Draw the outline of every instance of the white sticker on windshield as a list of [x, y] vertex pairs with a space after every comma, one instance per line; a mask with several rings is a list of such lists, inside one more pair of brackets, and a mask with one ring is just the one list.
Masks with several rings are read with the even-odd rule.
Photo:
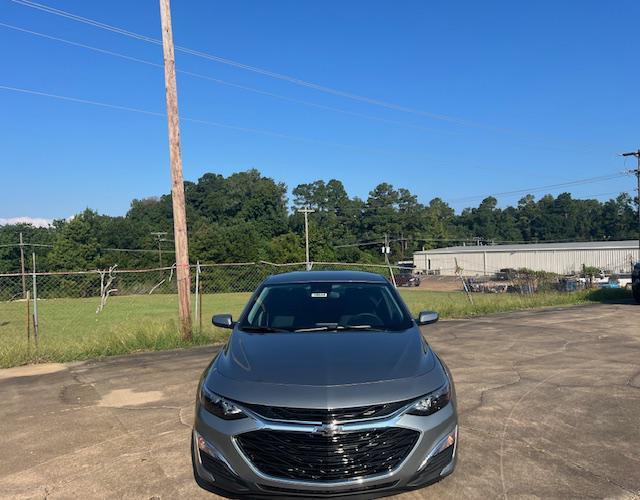
[[312, 292], [311, 295], [312, 298], [327, 298], [328, 294], [325, 292]]

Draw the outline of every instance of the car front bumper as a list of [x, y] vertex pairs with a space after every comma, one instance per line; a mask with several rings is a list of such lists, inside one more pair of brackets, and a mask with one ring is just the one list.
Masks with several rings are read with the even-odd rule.
[[[217, 493], [229, 496], [276, 496], [280, 497], [311, 496], [339, 497], [353, 495], [378, 495], [382, 493], [418, 488], [433, 483], [454, 471], [458, 441], [455, 402], [451, 403], [431, 416], [414, 416], [401, 413], [385, 418], [367, 422], [355, 422], [344, 425], [344, 432], [394, 427], [414, 430], [420, 433], [417, 442], [396, 468], [381, 474], [334, 481], [318, 481], [296, 480], [268, 475], [255, 466], [242, 450], [237, 439], [241, 434], [259, 430], [284, 430], [296, 432], [312, 432], [313, 425], [267, 421], [255, 415], [239, 420], [223, 420], [207, 412], [200, 404], [196, 404], [196, 414], [191, 446], [195, 479], [199, 485]], [[442, 452], [436, 453], [450, 436], [454, 436], [453, 443]]]

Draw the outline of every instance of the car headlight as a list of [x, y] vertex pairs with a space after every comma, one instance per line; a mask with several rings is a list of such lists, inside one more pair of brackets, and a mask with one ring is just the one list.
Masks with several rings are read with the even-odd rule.
[[446, 406], [449, 402], [451, 398], [451, 387], [448, 380], [444, 385], [417, 401], [410, 407], [407, 413], [411, 415], [426, 416], [433, 414]]
[[248, 417], [240, 408], [233, 403], [206, 389], [203, 384], [200, 393], [200, 402], [208, 412], [216, 416], [225, 420], [235, 420]]

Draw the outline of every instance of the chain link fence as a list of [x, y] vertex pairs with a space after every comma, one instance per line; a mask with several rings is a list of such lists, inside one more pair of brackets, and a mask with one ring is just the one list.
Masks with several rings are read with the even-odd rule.
[[[164, 349], [183, 345], [178, 334], [176, 273], [174, 267], [137, 270], [121, 270], [115, 266], [109, 269], [72, 272], [35, 272], [0, 274], [0, 367], [17, 365], [22, 361], [79, 359], [142, 350]], [[249, 262], [230, 264], [216, 264], [200, 263], [191, 266], [192, 307], [195, 343], [208, 343], [224, 339], [228, 332], [214, 328], [208, 319], [215, 311], [239, 315], [251, 293], [267, 276], [292, 271], [305, 271], [306, 263], [276, 264], [265, 262]], [[312, 270], [356, 270], [376, 272], [391, 278], [391, 267], [382, 265], [341, 263], [311, 263]], [[44, 358], [34, 358], [36, 352]], [[175, 344], [167, 345], [168, 339]]]
[[[253, 291], [268, 275], [307, 270], [307, 263], [274, 264], [265, 261], [227, 264], [198, 263], [191, 266], [191, 301], [194, 338], [186, 341], [180, 337], [177, 317], [178, 303], [175, 267], [122, 270], [115, 266], [109, 269], [72, 272], [33, 272], [0, 274], [0, 368], [36, 361], [71, 361], [146, 350], [159, 350], [224, 341], [230, 331], [214, 328], [209, 319], [213, 313], [229, 313], [237, 318]], [[373, 272], [383, 275], [403, 290], [403, 298], [414, 312], [427, 306], [450, 316], [454, 316], [557, 303], [558, 298], [544, 299], [544, 292], [574, 291], [585, 283], [545, 273], [518, 270], [480, 279], [457, 276], [446, 278], [454, 281], [455, 288], [445, 290], [431, 287], [441, 277], [428, 277], [415, 274], [414, 268], [360, 263], [316, 262], [309, 265], [312, 270], [348, 270]], [[500, 298], [494, 294], [511, 291]], [[570, 304], [572, 299], [561, 299]]]

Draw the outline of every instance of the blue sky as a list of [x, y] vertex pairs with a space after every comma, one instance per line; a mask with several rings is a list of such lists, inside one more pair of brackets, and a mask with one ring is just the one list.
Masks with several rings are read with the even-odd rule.
[[[340, 178], [350, 194], [364, 197], [380, 181], [411, 189], [423, 203], [438, 195], [458, 209], [479, 203], [483, 195], [612, 174], [634, 166], [616, 155], [640, 146], [640, 100], [638, 96], [640, 40], [637, 29], [639, 1], [438, 2], [421, 0], [398, 2], [365, 0], [335, 1], [258, 0], [172, 1], [175, 44], [412, 110], [407, 112], [350, 99], [179, 52], [176, 57], [177, 69], [338, 110], [331, 110], [267, 96], [179, 73], [178, 85], [181, 116], [198, 120], [270, 132], [279, 136], [182, 121], [184, 178], [195, 181], [208, 170], [226, 175], [254, 167], [290, 187], [317, 179]], [[23, 216], [52, 218], [67, 217], [87, 207], [113, 215], [125, 214], [131, 199], [162, 194], [170, 189], [165, 118], [0, 89], [2, 146], [0, 218]], [[161, 69], [0, 26], [0, 42], [5, 49], [0, 85], [164, 113], [164, 83]], [[162, 63], [162, 48], [4, 0], [0, 0], [0, 23], [158, 63]], [[156, 38], [160, 38], [158, 1], [152, 0], [93, 2], [78, 0], [39, 0], [42, 4]], [[635, 179], [626, 177], [567, 188], [577, 196], [605, 198], [633, 188]], [[515, 196], [498, 197], [502, 205], [518, 202]], [[548, 189], [554, 194], [567, 189]]]

